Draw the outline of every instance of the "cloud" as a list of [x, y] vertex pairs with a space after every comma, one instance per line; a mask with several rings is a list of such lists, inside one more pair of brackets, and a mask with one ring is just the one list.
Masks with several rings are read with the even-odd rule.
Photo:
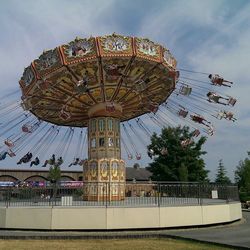
[[[116, 22], [105, 22], [104, 19], [109, 19], [110, 13], [113, 11], [114, 5], [112, 0], [105, 1], [101, 4], [97, 0], [89, 1], [75, 1], [73, 3], [69, 1], [31, 1], [29, 0], [24, 2], [16, 1], [9, 1], [1, 5], [0, 19], [1, 23], [1, 31], [4, 36], [1, 36], [1, 45], [0, 52], [1, 58], [5, 59], [0, 61], [1, 75], [1, 79], [9, 79], [12, 76], [11, 84], [16, 84], [16, 82], [23, 72], [24, 67], [26, 67], [41, 54], [44, 49], [50, 49], [72, 40], [77, 36], [88, 37], [91, 35], [99, 35], [107, 33], [111, 33], [117, 29]], [[0, 84], [4, 86], [3, 80]]]
[[[249, 116], [249, 110], [250, 77], [248, 73], [250, 50], [249, 42], [250, 38], [250, 3], [246, 1], [211, 0], [207, 1], [191, 0], [163, 1], [159, 0], [151, 1], [137, 0], [133, 1], [111, 0], [102, 1], [98, 0], [79, 1], [56, 0], [52, 1], [42, 0], [36, 1], [28, 0], [24, 1], [10, 0], [1, 3], [0, 14], [0, 26], [1, 30], [0, 45], [0, 84], [1, 92], [5, 93], [10, 89], [18, 88], [18, 81], [26, 67], [46, 49], [52, 48], [72, 40], [77, 36], [85, 37], [109, 34], [114, 32], [136, 36], [147, 37], [168, 47], [178, 60], [178, 67], [204, 72], [219, 73], [226, 78], [235, 82], [233, 88], [221, 88], [217, 90], [238, 98], [237, 103], [233, 110], [238, 118], [238, 122], [232, 123], [211, 119], [216, 125], [216, 135], [208, 140], [205, 147], [208, 153], [205, 157], [208, 168], [212, 170], [211, 178], [213, 177], [220, 158], [222, 158], [231, 178], [235, 167], [240, 159], [244, 158], [245, 153], [250, 147], [248, 132], [250, 123]], [[143, 118], [147, 126], [153, 131], [161, 132], [159, 128], [148, 118]], [[170, 115], [167, 119], [174, 119], [173, 125], [176, 121], [174, 116]], [[148, 158], [142, 162], [147, 165]], [[140, 137], [144, 134], [140, 132]]]

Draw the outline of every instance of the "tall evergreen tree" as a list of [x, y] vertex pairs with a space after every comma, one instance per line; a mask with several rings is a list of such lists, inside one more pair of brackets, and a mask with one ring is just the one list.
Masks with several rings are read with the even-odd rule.
[[[162, 133], [158, 136], [158, 135], [154, 133], [151, 138], [151, 143], [148, 147], [149, 156], [151, 156], [154, 160], [148, 168], [153, 174], [152, 179], [160, 181], [207, 181], [208, 177], [207, 176], [208, 172], [205, 168], [205, 164], [201, 156], [207, 153], [201, 150], [202, 145], [205, 143], [206, 139], [205, 137], [201, 137], [196, 143], [193, 139], [193, 133], [189, 131], [189, 127], [185, 126], [184, 127], [180, 127], [173, 128], [169, 127], [162, 129]], [[184, 146], [180, 144], [185, 140], [190, 140], [190, 144]]]
[[226, 170], [223, 164], [223, 162], [221, 158], [219, 161], [219, 165], [217, 171], [215, 182], [219, 184], [230, 184], [231, 182], [229, 178], [226, 174]]

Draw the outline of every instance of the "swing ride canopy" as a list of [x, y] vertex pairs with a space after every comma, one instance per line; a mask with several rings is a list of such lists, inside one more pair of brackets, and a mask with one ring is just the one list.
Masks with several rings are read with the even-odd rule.
[[[75, 40], [51, 50], [45, 51], [25, 69], [20, 81], [22, 93], [22, 105], [24, 109], [29, 111], [40, 119], [54, 124], [75, 127], [86, 127], [90, 117], [99, 116], [111, 116], [118, 117], [122, 121], [126, 121], [152, 111], [157, 110], [157, 107], [165, 101], [173, 91], [178, 77], [176, 70], [176, 60], [167, 49], [162, 46], [147, 39], [113, 34], [105, 36], [85, 38], [76, 38]], [[99, 106], [105, 107], [100, 114], [97, 110], [100, 110]]]

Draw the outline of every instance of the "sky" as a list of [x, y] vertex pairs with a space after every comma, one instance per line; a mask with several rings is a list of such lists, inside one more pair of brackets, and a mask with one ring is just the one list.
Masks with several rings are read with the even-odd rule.
[[[250, 120], [249, 104], [250, 82], [249, 68], [250, 60], [250, 1], [246, 0], [171, 0], [129, 0], [125, 1], [121, 0], [71, 0], [26, 0], [22, 1], [16, 0], [9, 0], [0, 2], [0, 89], [1, 95], [16, 89], [24, 68], [26, 67], [46, 49], [50, 49], [73, 40], [77, 36], [82, 37], [97, 36], [115, 33], [131, 36], [146, 37], [167, 47], [178, 61], [177, 67], [202, 72], [218, 73], [234, 82], [233, 88], [226, 90], [228, 94], [237, 98], [237, 103], [234, 108], [234, 112], [237, 118], [237, 122], [215, 121], [216, 131], [215, 135], [208, 138], [203, 150], [208, 151], [205, 157], [206, 167], [210, 172], [209, 176], [213, 181], [219, 161], [222, 158], [229, 177], [233, 180], [235, 169], [239, 161], [245, 158], [250, 148], [249, 132]], [[140, 164], [146, 166], [150, 158], [145, 158]], [[1, 162], [1, 167], [6, 167], [6, 164]]]

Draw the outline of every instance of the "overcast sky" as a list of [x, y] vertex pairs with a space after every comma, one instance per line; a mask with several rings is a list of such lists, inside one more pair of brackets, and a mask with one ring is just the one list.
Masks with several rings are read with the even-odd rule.
[[[124, 35], [146, 37], [169, 48], [178, 61], [178, 67], [203, 72], [219, 73], [234, 82], [233, 88], [227, 91], [238, 100], [234, 110], [239, 121], [233, 123], [215, 120], [216, 132], [213, 137], [209, 137], [204, 149], [208, 152], [205, 158], [207, 168], [211, 171], [210, 176], [213, 180], [217, 168], [219, 159], [223, 159], [224, 164], [228, 171], [229, 178], [233, 179], [233, 173], [238, 162], [247, 156], [246, 152], [250, 149], [250, 112], [249, 108], [250, 80], [249, 70], [250, 60], [250, 1], [237, 0], [176, 0], [172, 1], [162, 0], [92, 0], [88, 1], [82, 0], [22, 0], [0, 1], [0, 28], [1, 32], [0, 41], [0, 88], [1, 94], [16, 89], [24, 68], [40, 55], [44, 49], [49, 49], [72, 40], [77, 36], [84, 37], [104, 35], [115, 32]], [[149, 159], [145, 158], [140, 165], [146, 165]], [[6, 163], [1, 162], [1, 166], [6, 166]]]

